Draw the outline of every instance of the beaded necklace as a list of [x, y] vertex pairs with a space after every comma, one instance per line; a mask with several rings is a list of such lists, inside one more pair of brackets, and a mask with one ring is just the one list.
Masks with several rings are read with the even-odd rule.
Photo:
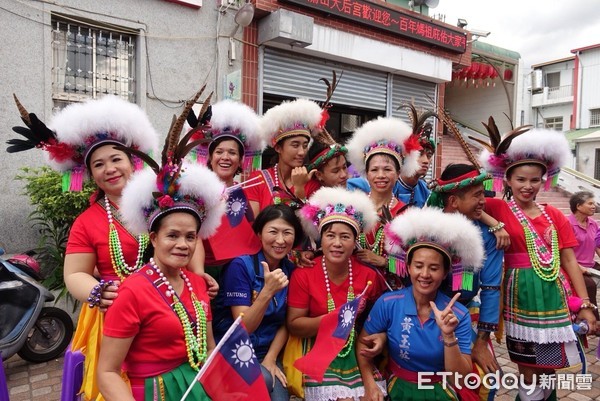
[[158, 274], [163, 283], [167, 288], [165, 295], [172, 299], [172, 307], [176, 313], [182, 325], [183, 329], [189, 364], [193, 369], [198, 370], [207, 357], [206, 315], [203, 307], [193, 291], [193, 288], [189, 279], [181, 269], [180, 275], [184, 281], [189, 291], [193, 306], [196, 319], [194, 325], [190, 320], [189, 315], [182, 302], [170, 283], [157, 266], [153, 258], [150, 258], [150, 265], [154, 271]]
[[[361, 233], [359, 236], [359, 245], [364, 249], [369, 249], [373, 251], [376, 255], [381, 256], [384, 254], [384, 228], [382, 224], [379, 224], [375, 232], [374, 241], [371, 245], [368, 241], [365, 233]], [[393, 194], [388, 205], [388, 209], [391, 211], [395, 198]], [[371, 198], [371, 192], [367, 195]]]
[[149, 238], [147, 234], [142, 234], [137, 237], [138, 247], [137, 258], [134, 265], [130, 266], [126, 263], [118, 233], [114, 221], [113, 213], [110, 202], [106, 194], [104, 197], [105, 209], [107, 214], [109, 226], [109, 252], [113, 269], [120, 279], [123, 280], [131, 274], [139, 269], [143, 264], [143, 254], [149, 242]]
[[[274, 166], [274, 184], [273, 191], [274, 199], [274, 204], [279, 204], [283, 203], [289, 206], [293, 209], [298, 209], [303, 206], [303, 203], [299, 201], [295, 195], [291, 193], [291, 192], [284, 183], [283, 189], [280, 185], [278, 167], [278, 162]], [[291, 199], [287, 203], [283, 201], [282, 197], [280, 195], [280, 191], [284, 191], [284, 193], [288, 195]]]
[[[329, 313], [335, 310], [335, 303], [332, 296], [330, 287], [330, 283], [326, 266], [325, 257], [324, 255], [322, 258], [322, 267], [325, 279], [325, 283], [327, 294], [327, 309]], [[349, 282], [349, 286], [347, 294], [347, 302], [354, 300], [355, 296], [353, 286], [353, 272], [351, 259], [348, 260]], [[352, 350], [355, 336], [354, 327], [353, 327], [350, 335], [346, 344], [342, 350], [338, 355], [340, 357], [345, 357]]]
[[536, 202], [533, 202], [538, 208], [549, 223], [551, 228], [551, 249], [548, 249], [547, 243], [540, 237], [532, 223], [525, 215], [514, 199], [508, 203], [511, 210], [522, 226], [524, 231], [527, 249], [534, 271], [542, 280], [549, 281], [554, 281], [558, 276], [560, 269], [560, 260], [558, 238], [557, 231], [552, 220], [543, 207]]

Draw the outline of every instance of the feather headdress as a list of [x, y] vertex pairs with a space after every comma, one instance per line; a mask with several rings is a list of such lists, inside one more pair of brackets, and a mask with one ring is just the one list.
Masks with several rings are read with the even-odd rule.
[[[224, 100], [211, 105], [211, 114], [205, 123], [205, 127], [201, 130], [202, 136], [210, 140], [207, 146], [203, 146], [204, 149], [197, 149], [198, 153], [201, 157], [196, 158], [198, 162], [205, 163], [208, 155], [214, 150], [217, 139], [224, 138], [232, 139], [236, 141], [241, 145], [243, 162], [243, 171], [255, 170], [260, 169], [260, 164], [262, 152], [265, 146], [264, 141], [260, 132], [260, 119], [250, 107], [242, 103], [230, 100]], [[190, 116], [188, 116], [188, 124], [190, 121]], [[195, 114], [191, 110], [190, 115]]]
[[351, 226], [357, 235], [363, 232], [370, 232], [378, 221], [378, 216], [375, 206], [371, 200], [366, 194], [359, 191], [352, 192], [342, 188], [333, 188], [325, 187], [316, 191], [298, 213], [305, 231], [311, 238], [316, 239], [320, 237], [321, 231], [324, 226], [329, 223], [340, 222], [345, 223]]
[[261, 120], [261, 129], [263, 137], [266, 143], [273, 147], [283, 140], [290, 137], [297, 136], [304, 136], [310, 140], [313, 134], [322, 129], [323, 110], [317, 103], [307, 99], [299, 99], [292, 101], [285, 101], [280, 104], [268, 110], [263, 116]]
[[[203, 166], [184, 164], [184, 157], [196, 146], [206, 141], [205, 139], [188, 142], [195, 132], [194, 127], [180, 140], [181, 133], [186, 117], [194, 103], [199, 99], [204, 89], [203, 87], [191, 100], [187, 102], [183, 111], [179, 117], [174, 117], [170, 130], [165, 140], [160, 165], [150, 158], [133, 149], [122, 147], [117, 148], [144, 158], [149, 167], [133, 175], [123, 192], [120, 211], [129, 230], [137, 234], [150, 231], [159, 217], [178, 209], [196, 215], [201, 223], [199, 234], [204, 239], [213, 234], [220, 224], [221, 218], [225, 211], [225, 203], [224, 198], [225, 186], [214, 173]], [[206, 109], [201, 112], [202, 116]]]
[[404, 103], [400, 106], [406, 109], [407, 113], [412, 125], [412, 132], [418, 139], [421, 146], [425, 149], [429, 149], [434, 153], [436, 149], [435, 139], [431, 137], [433, 133], [433, 125], [427, 120], [432, 117], [437, 118], [439, 117], [434, 111], [426, 110], [420, 113], [417, 110], [415, 106], [411, 103]]
[[[95, 149], [106, 144], [124, 145], [135, 149], [144, 154], [156, 151], [158, 144], [158, 136], [144, 111], [136, 105], [114, 96], [109, 95], [97, 100], [91, 100], [81, 103], [71, 104], [54, 115], [48, 127], [32, 113], [28, 113], [15, 96], [15, 100], [23, 121], [27, 127], [14, 127], [13, 130], [27, 139], [9, 139], [8, 153], [18, 152], [37, 147], [47, 151], [48, 160], [51, 167], [63, 174], [63, 190], [81, 190], [87, 169], [88, 158]], [[136, 168], [141, 168], [141, 164], [134, 158]]]
[[413, 175], [419, 168], [418, 160], [421, 147], [415, 137], [412, 136], [412, 130], [410, 126], [398, 118], [388, 117], [379, 117], [378, 119], [369, 121], [356, 130], [347, 145], [349, 161], [355, 166], [359, 173], [364, 174], [367, 160], [373, 155], [382, 153], [390, 155], [398, 162], [403, 174], [408, 175]]
[[480, 269], [484, 260], [484, 250], [481, 230], [460, 213], [443, 213], [441, 209], [427, 207], [422, 209], [412, 207], [385, 226], [385, 248], [388, 254], [397, 258], [400, 264], [399, 271], [406, 271], [406, 261], [410, 253], [420, 247], [428, 247], [433, 248], [443, 253], [451, 263], [452, 283], [453, 290], [465, 289], [471, 291], [473, 282], [473, 273]]

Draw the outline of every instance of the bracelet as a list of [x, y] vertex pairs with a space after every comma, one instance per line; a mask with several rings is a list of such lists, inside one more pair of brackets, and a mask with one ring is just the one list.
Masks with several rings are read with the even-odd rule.
[[505, 227], [505, 224], [503, 222], [499, 222], [497, 225], [489, 227], [488, 230], [488, 232], [493, 233], [500, 230]]
[[448, 347], [452, 347], [458, 344], [458, 340], [456, 337], [453, 341], [449, 342], [443, 341], [444, 345], [444, 346]]
[[585, 302], [583, 302], [580, 307], [580, 310], [587, 309], [596, 310], [597, 308], [598, 307], [589, 301]]
[[91, 309], [97, 306], [100, 306], [101, 302], [101, 296], [106, 287], [114, 285], [114, 281], [110, 280], [106, 282], [104, 280], [100, 280], [98, 284], [94, 286], [90, 293], [89, 297], [87, 299], [88, 305]]

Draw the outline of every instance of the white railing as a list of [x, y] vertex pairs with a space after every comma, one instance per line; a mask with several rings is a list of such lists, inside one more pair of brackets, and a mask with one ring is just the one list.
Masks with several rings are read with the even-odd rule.
[[559, 186], [567, 192], [572, 194], [581, 191], [588, 191], [594, 194], [595, 200], [600, 200], [600, 181], [597, 180], [571, 168], [563, 167], [561, 170], [559, 178]]
[[548, 90], [548, 95], [547, 97], [550, 101], [550, 99], [560, 99], [569, 97], [573, 96], [572, 87], [572, 85], [564, 85], [566, 86], [553, 87], [549, 87]]

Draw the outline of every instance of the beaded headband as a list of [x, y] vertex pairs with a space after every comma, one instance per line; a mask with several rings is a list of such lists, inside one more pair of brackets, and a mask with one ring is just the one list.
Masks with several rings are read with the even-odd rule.
[[418, 160], [421, 147], [416, 136], [411, 135], [412, 131], [410, 127], [400, 119], [391, 117], [379, 117], [378, 119], [369, 121], [357, 129], [347, 145], [349, 161], [355, 166], [359, 173], [365, 173], [366, 168], [366, 164], [369, 158], [377, 154], [387, 154], [397, 160], [403, 174], [408, 175], [413, 175], [419, 168]]
[[478, 170], [474, 170], [450, 180], [443, 180], [440, 178], [434, 180], [428, 185], [432, 192], [427, 200], [427, 206], [431, 206], [440, 208], [444, 208], [442, 196], [443, 193], [450, 193], [457, 190], [478, 184], [482, 184], [493, 177], [483, 169]]
[[312, 195], [300, 211], [299, 216], [306, 233], [314, 239], [319, 237], [324, 226], [330, 223], [337, 222], [345, 223], [351, 226], [357, 235], [364, 231], [370, 231], [377, 221], [378, 216], [374, 205], [368, 196], [360, 191], [352, 192], [342, 188], [321, 188]]
[[337, 144], [333, 144], [328, 147], [315, 156], [306, 167], [308, 171], [319, 168], [325, 164], [330, 160], [338, 156], [347, 154], [347, 149], [345, 146]]
[[385, 226], [386, 243], [385, 248], [396, 267], [396, 271], [402, 276], [407, 275], [407, 269], [406, 262], [408, 255], [419, 247], [427, 247], [436, 249], [447, 255], [451, 263], [452, 287], [454, 291], [462, 289], [473, 290], [473, 274], [481, 268], [484, 258], [484, 249], [480, 230], [463, 215], [456, 213], [443, 213], [441, 209], [427, 207], [422, 209], [416, 208], [410, 208]]
[[[54, 115], [48, 127], [32, 113], [28, 113], [15, 96], [14, 97], [22, 119], [27, 127], [14, 127], [13, 130], [27, 139], [12, 139], [6, 142], [12, 145], [7, 148], [8, 153], [18, 152], [34, 148], [40, 148], [48, 152], [48, 161], [51, 167], [63, 174], [63, 191], [81, 191], [87, 171], [88, 159], [92, 152], [102, 146], [109, 144], [128, 146], [143, 153], [153, 153], [158, 145], [158, 135], [153, 128], [146, 114], [136, 105], [114, 96], [109, 95], [97, 100], [91, 100], [81, 103], [73, 103]], [[142, 166], [141, 159], [133, 156], [134, 168], [138, 171]]]
[[[190, 130], [180, 141], [180, 137], [186, 116], [203, 92], [203, 87], [186, 105], [180, 116], [174, 120], [165, 142], [160, 165], [150, 158], [142, 156], [150, 168], [134, 174], [124, 189], [121, 204], [121, 212], [128, 229], [137, 234], [150, 231], [158, 218], [174, 211], [185, 211], [196, 216], [200, 222], [199, 236], [204, 239], [213, 234], [220, 224], [221, 218], [225, 211], [225, 203], [224, 198], [225, 186], [213, 172], [201, 165], [186, 165], [183, 161], [186, 154], [203, 140], [188, 142], [194, 133], [194, 129]], [[135, 150], [117, 147], [127, 152], [137, 154]]]

